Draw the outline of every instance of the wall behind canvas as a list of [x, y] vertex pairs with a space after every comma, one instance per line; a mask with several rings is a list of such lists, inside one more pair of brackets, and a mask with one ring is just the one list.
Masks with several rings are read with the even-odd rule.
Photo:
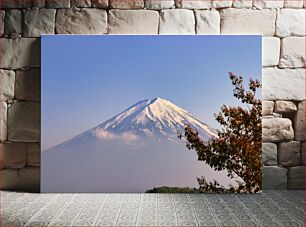
[[304, 106], [305, 102], [305, 7], [306, 3], [300, 0], [236, 0], [232, 1], [216, 0], [71, 0], [0, 0], [0, 45], [1, 49], [0, 72], [1, 87], [0, 92], [0, 118], [1, 188], [7, 190], [39, 191], [40, 187], [40, 40], [40, 34], [230, 34], [259, 34], [263, 36], [263, 165], [263, 189], [304, 189], [304, 156], [305, 138], [304, 134], [305, 118]]

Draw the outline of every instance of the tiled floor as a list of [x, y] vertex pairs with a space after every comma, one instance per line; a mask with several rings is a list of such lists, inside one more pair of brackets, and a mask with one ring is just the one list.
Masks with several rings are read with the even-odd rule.
[[304, 191], [266, 191], [261, 194], [242, 195], [222, 194], [103, 194], [36, 194], [7, 192], [3, 191], [1, 194], [1, 205], [3, 222], [4, 226], [90, 226], [198, 226], [304, 226]]

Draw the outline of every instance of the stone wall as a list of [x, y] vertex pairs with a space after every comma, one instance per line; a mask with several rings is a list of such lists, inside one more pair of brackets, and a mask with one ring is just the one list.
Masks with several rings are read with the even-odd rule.
[[0, 119], [1, 185], [2, 189], [38, 191], [40, 178], [40, 34], [217, 34], [263, 34], [263, 105], [263, 163], [263, 177], [264, 189], [303, 189], [304, 169], [305, 162], [304, 157], [305, 138], [304, 134], [305, 66], [305, 2], [297, 0], [190, 0], [1, 0], [0, 13], [0, 45], [2, 54], [0, 64], [1, 100]]

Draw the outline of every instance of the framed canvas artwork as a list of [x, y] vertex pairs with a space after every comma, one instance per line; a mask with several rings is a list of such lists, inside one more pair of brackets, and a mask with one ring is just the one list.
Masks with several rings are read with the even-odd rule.
[[42, 51], [42, 140], [41, 192], [214, 192], [259, 192], [261, 188], [261, 103], [260, 97], [261, 65], [261, 36], [131, 36], [119, 35], [115, 36], [85, 35], [46, 35], [41, 37]]

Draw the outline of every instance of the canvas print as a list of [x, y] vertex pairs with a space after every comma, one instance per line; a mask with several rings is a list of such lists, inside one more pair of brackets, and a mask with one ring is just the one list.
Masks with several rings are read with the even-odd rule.
[[64, 35], [60, 36], [46, 35], [41, 38], [42, 48], [42, 146], [41, 192], [194, 192], [198, 193], [213, 192], [260, 192], [261, 186], [261, 36], [116, 36]]

